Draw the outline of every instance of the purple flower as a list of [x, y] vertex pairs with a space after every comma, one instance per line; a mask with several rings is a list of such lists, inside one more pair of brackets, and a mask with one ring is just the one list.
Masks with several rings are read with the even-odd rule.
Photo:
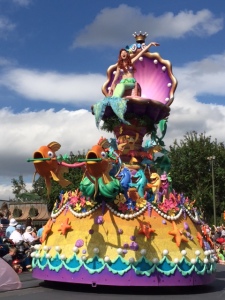
[[189, 224], [188, 226], [187, 222], [183, 222], [185, 223], [183, 225], [185, 230], [189, 230]]
[[123, 249], [123, 254], [126, 254], [127, 252], [127, 250], [125, 249]]
[[123, 248], [126, 248], [124, 249], [129, 248], [129, 244], [127, 243], [126, 242], [123, 246]]
[[122, 229], [118, 229], [118, 233], [121, 234], [123, 234], [123, 230]]
[[135, 236], [131, 236], [130, 239], [131, 241], [135, 241], [136, 239], [136, 237]]
[[96, 225], [97, 224], [100, 225], [98, 224], [103, 224], [104, 222], [103, 216], [97, 216], [94, 221]]
[[79, 248], [83, 246], [84, 245], [84, 241], [82, 239], [78, 239], [75, 244], [75, 246]]
[[166, 224], [166, 221], [164, 220], [161, 221], [163, 222], [161, 223]]
[[139, 248], [138, 244], [136, 242], [132, 242], [132, 244], [131, 242], [129, 246], [131, 250], [137, 251]]
[[86, 250], [84, 248], [82, 251], [82, 254], [86, 254]]
[[90, 233], [92, 235], [94, 232], [93, 228], [92, 230], [91, 228], [89, 231], [89, 235]]

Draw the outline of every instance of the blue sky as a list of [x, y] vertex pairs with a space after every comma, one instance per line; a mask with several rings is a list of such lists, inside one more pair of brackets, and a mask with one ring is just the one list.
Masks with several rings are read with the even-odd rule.
[[90, 112], [90, 106], [102, 98], [101, 87], [106, 79], [106, 68], [116, 62], [119, 49], [134, 42], [133, 31], [146, 31], [149, 35], [146, 42], [155, 41], [161, 44], [157, 50], [163, 58], [171, 61], [174, 75], [178, 80], [178, 85], [168, 124], [168, 129], [165, 141], [168, 146], [175, 138], [179, 140], [188, 131], [195, 130], [199, 133], [203, 132], [224, 143], [225, 132], [225, 33], [224, 26], [225, 0], [172, 0], [108, 1], [98, 0], [94, 1], [86, 0], [0, 0], [0, 136], [1, 140], [0, 153], [0, 199], [8, 199], [12, 196], [11, 187], [11, 179], [23, 175], [29, 187], [31, 183], [34, 169], [32, 164], [26, 163], [26, 159], [32, 156], [33, 152], [41, 146], [55, 140], [62, 145], [60, 153], [65, 154], [71, 151], [88, 150], [102, 135], [107, 137], [112, 136], [98, 130], [95, 125], [94, 118]]

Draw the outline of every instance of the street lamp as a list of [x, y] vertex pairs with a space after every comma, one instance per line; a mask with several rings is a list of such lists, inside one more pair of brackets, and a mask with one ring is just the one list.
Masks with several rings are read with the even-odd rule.
[[212, 176], [212, 181], [213, 197], [213, 208], [214, 222], [215, 227], [216, 225], [216, 209], [215, 194], [215, 188], [214, 173], [214, 164], [215, 156], [210, 156], [206, 158], [211, 162]]

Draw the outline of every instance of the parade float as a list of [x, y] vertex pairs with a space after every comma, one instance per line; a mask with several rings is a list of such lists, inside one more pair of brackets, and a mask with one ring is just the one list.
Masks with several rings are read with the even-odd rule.
[[[36, 250], [33, 254], [33, 277], [44, 280], [93, 285], [134, 286], [182, 286], [203, 285], [211, 283], [215, 276], [215, 264], [213, 244], [208, 234], [207, 226], [204, 222], [194, 200], [176, 192], [170, 173], [170, 161], [163, 140], [172, 102], [177, 85], [177, 81], [172, 72], [171, 62], [162, 58], [157, 52], [141, 51], [146, 47], [145, 42], [148, 34], [134, 33], [135, 43], [125, 48], [131, 58], [143, 52], [135, 63], [135, 83], [133, 88], [125, 91], [121, 98], [110, 95], [110, 88], [116, 75], [117, 63], [107, 69], [107, 79], [102, 89], [105, 98], [92, 106], [93, 121], [104, 130], [113, 134], [109, 140], [101, 136], [94, 146], [91, 145], [85, 159], [72, 164], [67, 161], [66, 155], [57, 155], [61, 145], [57, 142], [51, 142], [34, 152], [32, 160], [37, 174], [45, 178], [48, 191], [50, 194], [52, 180], [56, 181], [63, 187], [67, 186], [67, 192], [62, 192], [56, 200], [50, 218], [44, 228], [41, 245], [36, 245]], [[71, 168], [81, 168], [85, 171], [78, 190], [68, 191], [70, 182], [63, 176]]]

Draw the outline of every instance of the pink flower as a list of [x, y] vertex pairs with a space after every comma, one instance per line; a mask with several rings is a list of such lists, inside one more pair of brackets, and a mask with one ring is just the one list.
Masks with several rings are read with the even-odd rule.
[[127, 208], [126, 204], [122, 203], [121, 202], [118, 208], [118, 209], [124, 213], [127, 212], [128, 208]]

